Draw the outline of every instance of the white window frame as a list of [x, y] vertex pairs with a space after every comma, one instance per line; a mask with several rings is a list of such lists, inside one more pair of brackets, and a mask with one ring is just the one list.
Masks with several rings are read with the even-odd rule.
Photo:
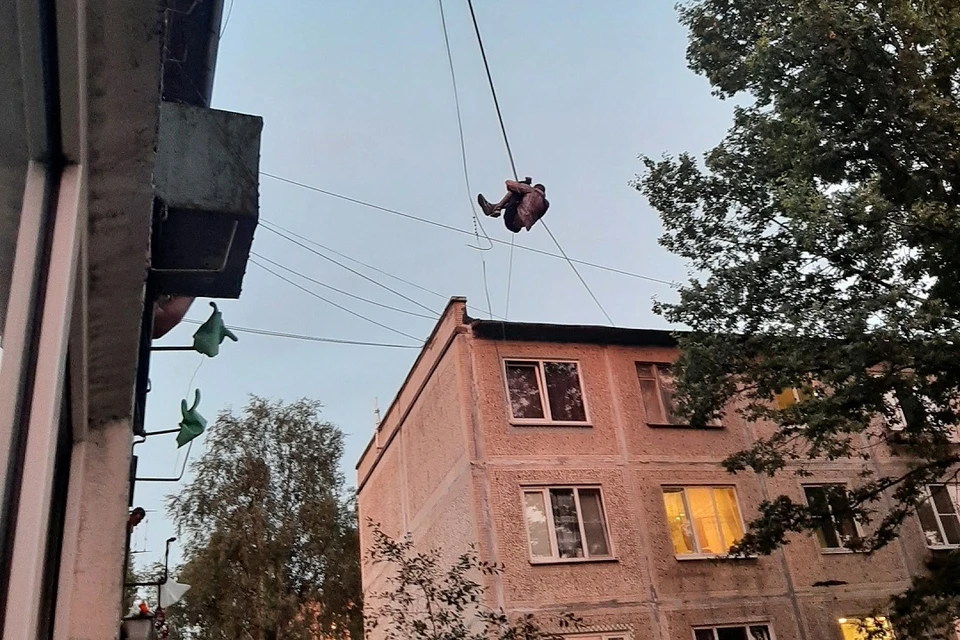
[[583, 631], [573, 634], [566, 634], [562, 636], [563, 640], [587, 640], [595, 638], [601, 640], [632, 640], [632, 633], [624, 630], [612, 632], [595, 632]]
[[[523, 522], [527, 539], [527, 549], [529, 561], [533, 564], [553, 564], [575, 562], [595, 562], [616, 560], [616, 555], [608, 521], [606, 501], [602, 487], [594, 484], [576, 485], [565, 484], [549, 485], [537, 485], [521, 486], [521, 507], [523, 515]], [[573, 490], [581, 541], [585, 556], [577, 558], [563, 558], [559, 556], [559, 552], [550, 496], [550, 490]], [[609, 554], [601, 556], [589, 556], [588, 544], [583, 521], [579, 492], [583, 489], [588, 490], [597, 490], [599, 494], [603, 519], [603, 526]], [[551, 558], [534, 556], [530, 544], [530, 532], [526, 514], [526, 494], [541, 493], [544, 501], [551, 552]]]
[[[510, 423], [520, 425], [582, 426], [591, 426], [590, 414], [586, 391], [584, 387], [581, 363], [577, 360], [554, 358], [518, 358], [503, 358], [502, 363], [503, 378], [506, 392], [506, 407]], [[576, 364], [578, 381], [584, 410], [585, 421], [553, 420], [549, 398], [547, 394], [546, 378], [544, 368], [544, 363], [569, 364]], [[512, 403], [507, 366], [514, 363], [536, 365], [536, 371], [538, 390], [544, 414], [544, 418], [519, 418], [514, 416], [512, 410]]]
[[[925, 487], [926, 496], [925, 500], [929, 503], [937, 523], [938, 528], [942, 540], [946, 541], [947, 537], [941, 519], [941, 515], [938, 511], [930, 487], [941, 486], [945, 487], [950, 484], [957, 484], [956, 480], [954, 483], [931, 483]], [[939, 545], [933, 545], [928, 542], [926, 547], [933, 550], [947, 550], [960, 548], [960, 544], [951, 544], [947, 543]], [[956, 515], [960, 518], [960, 504], [954, 502], [948, 491], [947, 493], [948, 497], [954, 505]], [[921, 522], [921, 530], [925, 532]]]
[[[903, 411], [899, 400], [896, 394], [893, 390], [889, 390], [884, 395], [884, 401], [894, 414], [892, 418], [886, 417], [885, 422], [889, 430], [896, 433], [904, 431], [907, 425], [906, 417]], [[960, 444], [960, 425], [955, 425], [951, 433], [947, 433], [947, 442], [954, 444]], [[931, 411], [936, 409], [933, 403], [926, 398], [920, 398], [926, 409]]]
[[[638, 381], [638, 385], [640, 385], [639, 379], [651, 379], [649, 378], [641, 378], [639, 370], [641, 366], [653, 367], [657, 401], [661, 413], [664, 417], [665, 421], [661, 422], [650, 421], [647, 414], [646, 401], [641, 391], [641, 402], [643, 405], [645, 424], [651, 427], [662, 428], [690, 428], [688, 423], [684, 422], [680, 422], [676, 423], [670, 422], [671, 413], [664, 404], [663, 399], [663, 393], [660, 372], [661, 369], [671, 367], [670, 363], [638, 360], [635, 364], [636, 373]], [[723, 427], [722, 423], [717, 420], [710, 420], [705, 426], [712, 429], [721, 428]]]
[[[841, 482], [821, 482], [819, 483], [805, 483], [801, 484], [805, 501], [809, 507], [810, 503], [806, 493], [806, 488], [823, 487], [840, 487], [847, 488], [847, 483]], [[855, 550], [844, 547], [822, 547], [817, 539], [818, 546], [822, 554], [833, 554], [858, 553]], [[857, 533], [858, 538], [863, 539], [864, 533], [860, 524], [856, 519], [851, 516], [851, 520]], [[827, 507], [833, 524], [839, 538], [840, 530], [838, 526], [835, 517], [832, 512], [832, 507], [827, 500]]]
[[765, 627], [771, 640], [777, 640], [773, 628], [769, 621], [756, 621], [752, 622], [740, 622], [706, 625], [697, 625], [692, 628], [691, 633], [693, 640], [696, 640], [696, 631], [709, 630], [713, 631], [714, 640], [717, 638], [717, 629], [722, 628], [744, 628], [749, 635], [749, 628], [759, 626]]
[[[739, 501], [739, 494], [736, 485], [728, 484], [704, 485], [684, 485], [669, 484], [661, 486], [661, 502], [663, 502], [663, 494], [670, 490], [681, 490], [684, 509], [692, 525], [693, 517], [686, 493], [688, 489], [695, 488], [724, 489], [733, 488], [736, 499], [737, 509], [742, 531], [746, 533], [747, 529]], [[691, 534], [697, 549], [694, 553], [686, 554], [673, 554], [677, 560], [691, 560], [712, 559], [729, 557], [728, 553], [718, 554], [700, 552], [701, 546], [696, 530], [696, 526], [691, 526]], [[720, 519], [715, 500], [711, 495], [715, 519], [719, 523]], [[669, 536], [669, 523], [667, 523], [667, 530]], [[722, 626], [737, 626], [735, 625], [720, 625]]]

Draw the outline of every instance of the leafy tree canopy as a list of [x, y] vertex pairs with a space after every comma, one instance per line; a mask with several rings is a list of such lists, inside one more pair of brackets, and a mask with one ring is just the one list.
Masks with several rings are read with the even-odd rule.
[[359, 544], [355, 505], [339, 467], [343, 452], [343, 432], [320, 417], [320, 403], [306, 399], [288, 404], [253, 397], [239, 416], [225, 410], [206, 434], [206, 452], [192, 466], [193, 480], [179, 495], [168, 497], [168, 511], [186, 542], [184, 548], [185, 563], [177, 573], [177, 580], [192, 586], [169, 621], [183, 635], [201, 640], [246, 638], [266, 640], [281, 638], [362, 638]]
[[[860, 546], [868, 552], [889, 544], [923, 495], [927, 482], [954, 480], [959, 450], [948, 442], [958, 422], [960, 384], [960, 142], [960, 4], [953, 0], [696, 0], [679, 8], [682, 23], [689, 29], [688, 64], [708, 79], [718, 98], [737, 98], [733, 124], [723, 141], [700, 161], [688, 154], [660, 159], [643, 158], [645, 172], [634, 182], [663, 220], [662, 245], [688, 261], [693, 275], [680, 289], [679, 302], [655, 306], [667, 319], [692, 329], [681, 338], [682, 356], [677, 364], [678, 406], [696, 427], [717, 416], [736, 394], [743, 416], [775, 422], [777, 432], [725, 461], [728, 470], [773, 474], [785, 469], [804, 476], [810, 459], [863, 459], [861, 479], [846, 492], [851, 515], [872, 527]], [[817, 508], [781, 496], [763, 504], [739, 550], [766, 553], [785, 543], [790, 532], [807, 531], [819, 523]], [[905, 621], [929, 603], [932, 584], [947, 598], [938, 600], [943, 620], [960, 613], [957, 574], [923, 579], [893, 607], [912, 637], [928, 637]], [[883, 472], [873, 459], [892, 434], [879, 426], [877, 418], [894, 419], [902, 408], [906, 423], [895, 449], [904, 456], [903, 472]], [[780, 408], [772, 399], [789, 387], [801, 389], [804, 401]]]

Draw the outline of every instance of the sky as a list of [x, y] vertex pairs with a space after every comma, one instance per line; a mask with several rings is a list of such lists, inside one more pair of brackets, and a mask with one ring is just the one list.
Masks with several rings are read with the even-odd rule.
[[[477, 191], [498, 200], [511, 173], [466, 1], [445, 0], [444, 5], [461, 103], [469, 177], [474, 193], [468, 197], [462, 168], [454, 98], [437, 1], [419, 0], [391, 3], [378, 0], [271, 2], [235, 1], [220, 42], [212, 107], [262, 116], [261, 171], [470, 231], [471, 201]], [[569, 257], [670, 281], [684, 279], [687, 266], [656, 243], [661, 231], [657, 215], [628, 183], [642, 169], [637, 156], [688, 151], [699, 154], [717, 144], [730, 124], [732, 105], [712, 97], [706, 81], [685, 68], [686, 35], [669, 0], [477, 0], [475, 8], [518, 172], [546, 185], [551, 206], [545, 220]], [[242, 410], [250, 394], [288, 401], [307, 396], [324, 402], [324, 416], [346, 432], [343, 472], [351, 486], [356, 482], [355, 464], [373, 433], [375, 401], [385, 411], [415, 358], [418, 350], [329, 344], [244, 334], [238, 343], [225, 343], [215, 360], [190, 352], [156, 352], [152, 356], [146, 428], [153, 431], [177, 426], [180, 401], [196, 387], [202, 391], [200, 410], [211, 424], [222, 409]], [[337, 199], [263, 176], [260, 185], [260, 217], [443, 296], [434, 296], [351, 263], [357, 269], [433, 310], [433, 319], [402, 314], [350, 298], [284, 272], [287, 277], [361, 315], [422, 340], [428, 336], [448, 296], [467, 296], [477, 318], [487, 314], [481, 259], [485, 261], [493, 314], [506, 313], [509, 247], [501, 244], [484, 253], [470, 247], [471, 237]], [[409, 345], [418, 343], [317, 299], [251, 264], [239, 300], [217, 301], [228, 325], [332, 338]], [[565, 261], [518, 249], [514, 250], [508, 320], [605, 325], [606, 319]], [[425, 314], [423, 309], [260, 227], [254, 239], [253, 252], [323, 283], [378, 302]], [[617, 326], [663, 328], [669, 325], [651, 312], [652, 298], [673, 299], [670, 287], [581, 265], [580, 272]], [[138, 483], [134, 503], [148, 510], [148, 519], [136, 529], [132, 545], [139, 566], [162, 558], [164, 541], [176, 531], [164, 517], [164, 498], [182, 483]], [[140, 476], [177, 476], [184, 459], [172, 436], [156, 436], [137, 448]], [[516, 236], [517, 245], [558, 252], [541, 224]], [[157, 344], [189, 345], [195, 325], [183, 324]], [[484, 219], [490, 237], [511, 240], [500, 220]], [[202, 320], [210, 313], [207, 300], [197, 300], [187, 317]], [[203, 453], [203, 435], [193, 446], [192, 460]]]

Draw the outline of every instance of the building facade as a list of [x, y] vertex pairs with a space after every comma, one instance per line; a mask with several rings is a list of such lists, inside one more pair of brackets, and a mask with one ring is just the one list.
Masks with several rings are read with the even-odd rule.
[[[144, 416], [152, 339], [180, 322], [193, 297], [237, 297], [256, 218], [256, 177], [261, 119], [209, 110], [223, 6], [223, 0], [17, 0], [0, 3], [0, 105], [0, 348], [0, 637], [11, 640], [42, 638], [106, 640], [120, 636], [129, 509], [135, 477], [134, 435], [145, 436]], [[173, 125], [189, 116], [217, 132], [216, 123], [227, 122], [207, 156], [189, 147], [190, 139]], [[201, 190], [240, 173], [242, 180], [230, 180], [244, 196], [243, 207], [222, 201], [235, 193], [221, 188], [222, 197], [203, 199]], [[175, 156], [187, 169], [158, 171], [158, 158]], [[249, 134], [239, 142], [236, 131]]]
[[[453, 298], [357, 465], [361, 523], [372, 518], [392, 537], [409, 533], [422, 548], [440, 547], [451, 559], [475, 543], [482, 559], [505, 565], [504, 574], [488, 579], [488, 604], [515, 613], [534, 612], [545, 619], [566, 610], [584, 618], [585, 627], [565, 635], [602, 640], [849, 640], [857, 637], [857, 621], [909, 585], [910, 577], [921, 570], [930, 548], [959, 544], [955, 487], [934, 488], [935, 498], [919, 519], [908, 520], [901, 538], [871, 556], [846, 550], [844, 541], [863, 532], [850, 519], [830, 518], [816, 534], [795, 536], [785, 548], [767, 557], [733, 559], [723, 557], [765, 498], [785, 494], [799, 500], [827, 500], [826, 486], [856, 482], [860, 461], [814, 462], [813, 477], [801, 479], [787, 472], [773, 478], [747, 473], [732, 475], [723, 470], [719, 462], [772, 430], [773, 425], [744, 422], [733, 410], [711, 428], [692, 430], [670, 415], [669, 365], [678, 353], [669, 332], [598, 327], [525, 324], [469, 319], [464, 300]], [[364, 594], [383, 589], [385, 568], [363, 560]], [[882, 453], [874, 461], [878, 471], [895, 471], [901, 462]], [[786, 393], [778, 402], [797, 401]]]

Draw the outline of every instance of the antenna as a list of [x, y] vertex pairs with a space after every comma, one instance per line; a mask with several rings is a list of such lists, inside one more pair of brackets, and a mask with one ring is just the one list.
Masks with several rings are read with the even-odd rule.
[[374, 400], [374, 424], [375, 428], [379, 428], [381, 421], [381, 416], [378, 404], [377, 397]]

